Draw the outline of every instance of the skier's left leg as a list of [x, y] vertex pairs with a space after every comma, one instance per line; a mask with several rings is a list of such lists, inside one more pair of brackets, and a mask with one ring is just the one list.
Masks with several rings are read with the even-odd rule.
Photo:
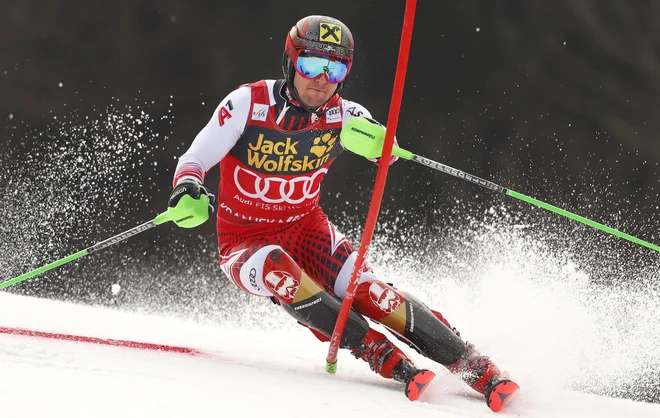
[[[499, 381], [501, 374], [500, 370], [488, 357], [480, 355], [473, 345], [464, 341], [459, 334], [439, 312], [433, 311], [412, 295], [398, 290], [379, 280], [371, 269], [367, 265], [360, 275], [360, 283], [357, 288], [353, 306], [359, 313], [384, 325], [399, 339], [430, 359], [447, 367], [450, 371], [459, 375], [468, 385], [488, 398], [491, 390]], [[324, 214], [320, 212], [310, 216], [299, 228], [293, 228], [291, 232], [295, 233], [298, 239], [296, 244], [287, 248], [299, 265], [327, 289], [342, 299], [346, 291], [357, 254], [350, 242], [328, 221]]]
[[398, 338], [426, 357], [445, 366], [448, 370], [457, 375], [472, 388], [485, 396], [488, 406], [494, 411], [499, 411], [509, 403], [518, 389], [518, 385], [510, 381], [503, 375], [498, 367], [490, 358], [479, 353], [473, 344], [464, 341], [459, 334], [439, 312], [432, 310], [410, 293], [400, 291], [388, 284], [370, 277], [361, 277], [361, 282], [357, 288], [353, 305], [358, 312], [384, 325]]
[[[444, 366], [450, 371], [458, 376], [476, 391], [484, 395], [492, 409], [497, 409], [500, 396], [491, 401], [491, 393], [497, 384], [506, 383], [498, 366], [488, 357], [481, 354], [474, 345], [462, 339], [460, 335], [439, 312], [431, 309], [412, 294], [397, 289], [392, 286], [377, 279], [372, 270], [368, 269], [361, 274], [352, 306], [363, 315], [385, 326], [399, 339], [426, 357]], [[351, 274], [353, 257], [344, 264], [345, 272], [340, 272], [336, 284], [336, 291], [339, 296], [343, 296], [342, 283], [347, 280], [342, 273]], [[511, 384], [510, 389], [517, 390], [517, 385]], [[499, 391], [505, 389], [500, 386]]]
[[372, 278], [367, 278], [357, 286], [354, 302], [354, 306], [358, 312], [384, 325], [400, 339], [426, 357], [445, 366], [449, 371], [458, 374], [471, 388], [485, 395], [488, 384], [501, 374], [500, 369], [487, 357], [480, 354], [471, 343], [464, 341], [459, 334], [439, 312], [432, 310], [413, 295], [395, 288], [388, 284]]

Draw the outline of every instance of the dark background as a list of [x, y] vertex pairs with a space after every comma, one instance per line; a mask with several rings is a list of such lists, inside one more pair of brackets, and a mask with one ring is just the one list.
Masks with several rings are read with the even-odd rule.
[[[352, 30], [356, 42], [354, 66], [343, 95], [366, 106], [376, 118], [386, 123], [394, 77], [405, 2], [401, 0], [309, 2], [293, 1], [190, 1], [174, 0], [64, 1], [0, 0], [0, 116], [5, 122], [0, 148], [0, 272], [4, 281], [146, 221], [165, 210], [175, 164], [225, 95], [242, 83], [281, 76], [281, 59], [286, 33], [302, 16], [325, 13], [341, 20]], [[607, 0], [426, 1], [418, 3], [411, 53], [397, 135], [404, 148], [658, 244], [658, 207], [660, 108], [660, 2]], [[391, 166], [377, 234], [409, 257], [432, 263], [431, 253], [444, 245], [459, 246], [476, 237], [485, 225], [507, 228], [513, 224], [525, 224], [530, 238], [548, 250], [568, 255], [597, 282], [619, 285], [634, 281], [636, 269], [656, 267], [657, 253], [430, 169], [403, 161]], [[236, 314], [246, 297], [219, 276], [213, 222], [191, 231], [168, 225], [153, 229], [99, 254], [95, 254], [7, 289], [11, 292], [147, 310], [176, 312], [213, 322]], [[322, 190], [322, 204], [335, 223], [357, 244], [366, 215], [377, 167], [347, 152], [333, 165]], [[208, 176], [207, 183], [215, 189], [218, 179], [217, 167]], [[115, 282], [123, 287], [118, 295], [109, 292]]]
[[[141, 223], [165, 209], [177, 157], [183, 153], [223, 97], [241, 83], [281, 76], [281, 58], [285, 35], [298, 19], [309, 14], [331, 14], [352, 28], [356, 43], [354, 66], [343, 95], [364, 105], [381, 121], [386, 122], [392, 90], [405, 1], [266, 2], [178, 1], [61, 1], [2, 0], [0, 10], [0, 116], [6, 120], [0, 155], [4, 245], [6, 276], [12, 276]], [[397, 134], [402, 147], [652, 242], [658, 242], [657, 223], [660, 115], [660, 27], [657, 18], [660, 2], [596, 0], [522, 1], [421, 1], [418, 5], [407, 79]], [[621, 264], [654, 265], [656, 254], [627, 242], [412, 163], [400, 162], [391, 168], [380, 223], [395, 223], [399, 229], [415, 228], [418, 247], [426, 234], [466, 226], [493, 206], [504, 205], [521, 222], [537, 225], [537, 234], [561, 248], [571, 245], [585, 269], [594, 268], [593, 280], [612, 282], [621, 278]], [[134, 238], [126, 246], [85, 265], [84, 270], [116, 268], [116, 257], [127, 257], [120, 264], [140, 278], [139, 267], [159, 275], [173, 265], [184, 277], [190, 264], [215, 276], [213, 226], [211, 222], [193, 231], [175, 231], [169, 226]], [[358, 242], [368, 205], [376, 167], [347, 152], [336, 162], [323, 187], [322, 204], [339, 226]], [[52, 292], [89, 300], [99, 289], [61, 284], [61, 278], [74, 273], [65, 269], [47, 274], [39, 285], [25, 284], [11, 290], [42, 294], [50, 282]], [[219, 176], [215, 168], [206, 181], [215, 188]]]

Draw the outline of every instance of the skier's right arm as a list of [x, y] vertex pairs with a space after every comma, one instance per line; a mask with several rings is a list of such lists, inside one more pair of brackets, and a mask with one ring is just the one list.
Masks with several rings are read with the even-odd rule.
[[173, 187], [185, 179], [192, 179], [202, 184], [206, 173], [221, 161], [234, 146], [245, 129], [251, 102], [251, 88], [246, 86], [236, 89], [231, 93], [219, 104], [210, 120], [198, 134], [185, 154], [180, 157], [176, 169], [173, 182]]
[[233, 91], [219, 104], [209, 122], [197, 135], [187, 152], [180, 157], [174, 174], [173, 187], [168, 204], [168, 211], [176, 224], [182, 227], [192, 227], [200, 225], [207, 220], [212, 212], [215, 201], [215, 197], [204, 184], [204, 179], [207, 172], [221, 161], [229, 152], [239, 139], [245, 128], [251, 101], [251, 89], [246, 86]]

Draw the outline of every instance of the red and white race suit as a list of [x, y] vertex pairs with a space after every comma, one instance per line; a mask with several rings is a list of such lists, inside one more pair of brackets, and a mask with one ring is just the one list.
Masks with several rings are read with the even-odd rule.
[[[223, 271], [238, 287], [252, 294], [273, 298], [300, 323], [308, 327], [321, 341], [329, 341], [340, 308], [333, 294], [343, 299], [356, 257], [355, 249], [328, 219], [318, 204], [321, 183], [331, 164], [342, 151], [339, 134], [344, 122], [355, 116], [370, 116], [369, 112], [359, 104], [334, 96], [317, 116], [294, 105], [283, 80], [265, 80], [239, 87], [221, 102], [210, 121], [197, 136], [189, 149], [180, 159], [175, 174], [174, 185], [188, 177], [202, 183], [206, 173], [219, 162], [221, 179], [218, 194], [217, 227], [220, 261]], [[397, 364], [409, 359], [382, 334], [370, 328], [363, 315], [385, 326], [404, 342], [455, 373], [462, 373], [470, 386], [483, 394], [492, 378], [501, 373], [495, 364], [462, 340], [440, 313], [431, 310], [415, 297], [378, 280], [370, 267], [364, 266], [341, 342], [356, 356], [368, 361], [373, 370], [385, 377], [392, 377]]]
[[[241, 86], [232, 92], [220, 103], [210, 121], [199, 133], [188, 150], [179, 160], [174, 178], [174, 185], [184, 179], [193, 179], [201, 183], [206, 173], [220, 163], [220, 183], [218, 193], [217, 228], [221, 267], [228, 277], [240, 288], [252, 294], [271, 297], [273, 293], [264, 283], [263, 265], [266, 255], [277, 245], [289, 254], [308, 275], [328, 290], [343, 297], [356, 256], [353, 247], [328, 219], [318, 204], [322, 180], [335, 159], [343, 150], [339, 140], [339, 134], [344, 122], [355, 116], [372, 116], [363, 106], [334, 95], [317, 116], [294, 105], [283, 80], [264, 80]], [[366, 268], [361, 281], [376, 279], [370, 269]]]

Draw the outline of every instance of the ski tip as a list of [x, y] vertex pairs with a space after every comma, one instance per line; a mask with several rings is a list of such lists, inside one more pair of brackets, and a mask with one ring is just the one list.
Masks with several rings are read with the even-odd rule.
[[405, 394], [409, 400], [414, 401], [418, 400], [423, 393], [434, 378], [435, 378], [436, 374], [428, 370], [419, 370], [410, 380], [406, 386]]
[[493, 412], [499, 412], [517, 399], [519, 390], [519, 385], [514, 382], [507, 379], [504, 379], [493, 386], [488, 395], [487, 400], [487, 404]]

